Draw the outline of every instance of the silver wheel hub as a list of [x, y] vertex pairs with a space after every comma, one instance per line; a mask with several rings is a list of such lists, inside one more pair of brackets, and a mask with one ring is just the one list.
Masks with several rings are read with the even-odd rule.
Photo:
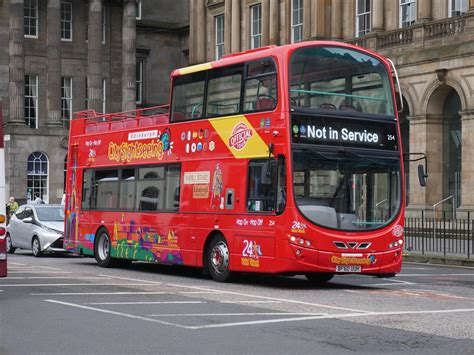
[[6, 239], [6, 245], [7, 251], [10, 251], [12, 247], [12, 244], [10, 236], [7, 236]]
[[33, 252], [36, 256], [38, 254], [40, 250], [40, 246], [39, 241], [38, 239], [34, 239], [33, 242], [33, 247], [32, 245]]
[[110, 250], [110, 245], [108, 236], [105, 234], [101, 234], [99, 239], [98, 246], [98, 250], [99, 258], [102, 260], [104, 260], [108, 258]]
[[211, 252], [211, 262], [212, 266], [217, 273], [223, 273], [228, 270], [229, 262], [229, 250], [226, 244], [222, 241], [219, 241], [213, 248]]

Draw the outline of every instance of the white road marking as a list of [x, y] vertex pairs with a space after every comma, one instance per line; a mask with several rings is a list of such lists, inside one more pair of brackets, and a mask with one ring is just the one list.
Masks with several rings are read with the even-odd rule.
[[458, 313], [474, 312], [474, 308], [472, 309], [463, 309], [443, 310], [421, 311], [411, 311], [389, 312], [352, 313], [328, 315], [288, 318], [283, 318], [267, 320], [262, 320], [243, 322], [226, 323], [197, 326], [192, 326], [186, 327], [194, 330], [210, 328], [220, 328], [245, 325], [253, 325], [277, 323], [315, 320], [324, 319], [339, 319], [360, 317], [375, 316], [403, 315], [422, 314]]
[[9, 269], [8, 273], [11, 274], [72, 274], [72, 272], [56, 271], [10, 271]]
[[364, 286], [371, 286], [369, 287], [376, 286], [391, 286], [399, 284], [408, 285], [416, 285], [416, 283], [406, 281], [402, 280], [389, 280], [391, 281], [387, 283], [373, 284], [368, 284]]
[[9, 267], [11, 265], [15, 265], [24, 266], [25, 264], [14, 262], [9, 261], [8, 263]]
[[314, 316], [318, 315], [321, 316], [326, 315], [321, 313], [296, 313], [274, 312], [254, 312], [250, 313], [198, 313], [176, 314], [151, 314], [147, 316], [160, 317], [209, 317], [232, 316], [277, 316], [275, 315], [284, 316], [292, 316], [299, 315]]
[[74, 292], [52, 293], [32, 293], [29, 295], [36, 296], [79, 296], [84, 295], [88, 296], [101, 295], [159, 295], [170, 294], [167, 292], [158, 292], [148, 291], [139, 292], [141, 291], [133, 292], [129, 292], [125, 291], [123, 292]]
[[166, 325], [174, 326], [180, 328], [188, 328], [181, 325], [154, 319], [125, 313], [91, 307], [78, 304], [69, 303], [60, 301], [47, 299], [46, 302], [54, 303], [76, 308], [84, 309], [101, 313], [111, 314], [120, 316], [133, 319], [140, 320]]
[[283, 302], [313, 306], [326, 308], [333, 309], [364, 313], [370, 313], [370, 311], [340, 307], [323, 304], [307, 302], [287, 299], [264, 296], [253, 295], [237, 292], [220, 290], [216, 290], [204, 287], [191, 286], [175, 284], [166, 284], [167, 286], [196, 289], [206, 291], [216, 291], [223, 294], [239, 295], [241, 296], [250, 297]]
[[122, 277], [110, 275], [97, 274], [100, 276], [112, 278], [125, 280], [129, 281], [133, 281], [145, 283], [160, 285], [164, 283], [161, 282], [151, 281], [139, 279]]
[[448, 276], [473, 276], [474, 278], [474, 271], [473, 273], [469, 273], [451, 274], [407, 274], [399, 275], [399, 277], [422, 277], [424, 276], [429, 277]]
[[95, 305], [141, 305], [160, 304], [202, 304], [207, 302], [201, 301], [156, 301], [148, 302], [142, 301], [144, 302], [102, 302], [90, 303], [86, 303], [84, 304]]
[[122, 283], [107, 283], [103, 284], [95, 283], [64, 283], [62, 284], [0, 284], [3, 287], [37, 287], [58, 286], [120, 286], [124, 287], [133, 286], [144, 286], [144, 284], [142, 283], [130, 283], [126, 284]]
[[110, 278], [100, 277], [88, 277], [60, 276], [26, 276], [22, 277], [18, 276], [10, 277], [9, 275], [8, 280], [33, 279], [64, 279], [85, 280], [110, 280]]
[[[429, 266], [433, 267], [428, 269], [441, 268], [460, 268], [465, 269], [467, 270], [472, 268], [473, 267], [466, 266], [448, 265], [443, 264], [443, 265], [432, 264], [428, 264]], [[404, 262], [405, 266], [407, 264], [419, 265], [426, 266], [428, 263], [412, 262]], [[401, 276], [404, 274], [399, 274], [397, 275]]]
[[258, 304], [275, 303], [281, 303], [281, 301], [276, 301], [270, 300], [272, 301], [264, 300], [242, 300], [238, 301], [219, 301], [220, 303], [227, 304]]

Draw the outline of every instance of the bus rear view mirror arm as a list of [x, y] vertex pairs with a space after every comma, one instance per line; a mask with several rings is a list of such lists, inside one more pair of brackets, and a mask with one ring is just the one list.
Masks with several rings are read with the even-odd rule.
[[[426, 179], [428, 178], [427, 163], [427, 157], [425, 153], [404, 153], [403, 156], [404, 156], [404, 160], [410, 162], [414, 162], [422, 160], [424, 160], [424, 164], [419, 164], [417, 168], [420, 186], [426, 186]], [[418, 158], [409, 158], [412, 156], [418, 156]]]

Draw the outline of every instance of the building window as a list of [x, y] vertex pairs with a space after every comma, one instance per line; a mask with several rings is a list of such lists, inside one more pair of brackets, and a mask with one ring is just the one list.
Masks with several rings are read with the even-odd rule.
[[102, 44], [105, 44], [106, 42], [106, 11], [105, 6], [102, 7], [101, 16], [101, 21], [102, 39]]
[[371, 4], [370, 0], [357, 0], [356, 27], [356, 33], [357, 37], [362, 37], [371, 31], [370, 14], [371, 8]]
[[135, 12], [136, 20], [141, 20], [142, 18], [142, 0], [137, 0], [136, 3], [135, 8]]
[[72, 77], [61, 77], [61, 112], [63, 123], [65, 127], [69, 128], [70, 121], [72, 118]]
[[37, 113], [38, 105], [38, 79], [37, 75], [25, 75], [25, 120], [26, 124], [31, 128], [38, 128], [37, 125], [38, 111]]
[[218, 60], [221, 58], [224, 53], [224, 15], [219, 15], [215, 17], [215, 59]]
[[142, 104], [143, 102], [143, 61], [141, 60], [137, 60], [136, 65], [136, 103], [138, 104]]
[[102, 82], [102, 113], [106, 113], [106, 79], [104, 78]]
[[303, 0], [292, 0], [292, 13], [291, 22], [292, 20], [291, 27], [291, 39], [292, 43], [300, 42], [303, 38]]
[[403, 28], [408, 27], [414, 24], [416, 20], [416, 0], [400, 0], [400, 27]]
[[72, 39], [72, 5], [71, 1], [61, 1], [60, 7], [61, 9], [61, 38], [62, 40], [71, 41]]
[[259, 4], [250, 7], [251, 17], [251, 47], [252, 49], [257, 48], [261, 46], [261, 38], [262, 36], [261, 31], [262, 27], [261, 22], [262, 21], [261, 16], [261, 4]]
[[31, 37], [38, 38], [38, 4], [37, 0], [24, 0], [24, 32], [26, 37]]
[[449, 17], [458, 16], [462, 15], [468, 11], [468, 0], [449, 0]]
[[41, 152], [34, 152], [28, 157], [27, 166], [27, 196], [29, 200], [34, 200], [37, 194], [43, 201], [47, 202], [48, 198], [48, 187], [47, 189], [48, 181], [48, 159], [46, 155]]

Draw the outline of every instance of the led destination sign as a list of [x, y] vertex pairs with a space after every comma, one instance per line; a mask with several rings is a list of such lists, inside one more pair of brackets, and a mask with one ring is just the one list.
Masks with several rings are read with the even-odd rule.
[[319, 117], [313, 117], [294, 115], [292, 121], [292, 134], [294, 143], [310, 144], [321, 144], [343, 146], [352, 146], [364, 148], [370, 148], [392, 150], [397, 150], [398, 148], [395, 122], [379, 121], [365, 121], [348, 119]]

